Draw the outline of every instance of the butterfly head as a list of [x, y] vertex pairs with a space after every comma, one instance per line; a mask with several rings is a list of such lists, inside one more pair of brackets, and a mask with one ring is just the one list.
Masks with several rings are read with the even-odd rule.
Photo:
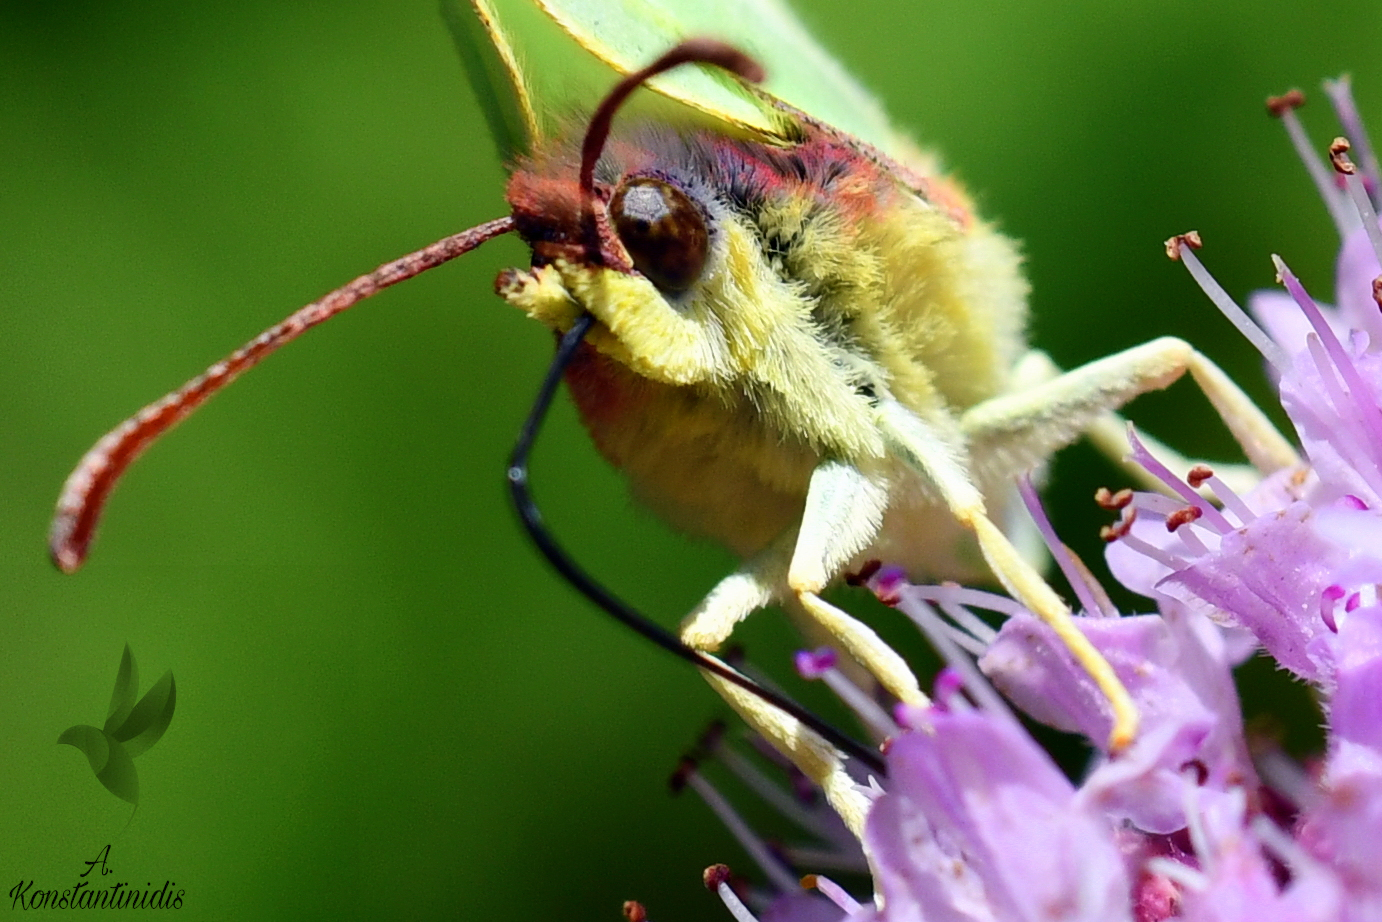
[[532, 248], [532, 267], [502, 272], [495, 286], [501, 297], [562, 333], [583, 313], [593, 314], [598, 322], [589, 339], [593, 346], [647, 377], [681, 385], [728, 372], [724, 355], [705, 355], [703, 339], [716, 299], [744, 294], [724, 289], [754, 282], [733, 271], [735, 252], [758, 253], [749, 240], [736, 247], [736, 230], [694, 160], [715, 156], [709, 150], [693, 153], [694, 143], [665, 129], [635, 127], [610, 140], [613, 114], [631, 92], [657, 72], [691, 61], [714, 64], [753, 80], [762, 76], [756, 65], [731, 48], [711, 41], [686, 42], [648, 68], [626, 77], [593, 113], [580, 146], [558, 144], [540, 151], [514, 171], [507, 190], [516, 230]]

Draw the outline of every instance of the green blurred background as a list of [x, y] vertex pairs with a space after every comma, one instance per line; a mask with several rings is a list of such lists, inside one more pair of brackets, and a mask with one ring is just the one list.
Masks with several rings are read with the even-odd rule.
[[[384, 295], [289, 348], [218, 399], [142, 461], [115, 496], [91, 562], [77, 577], [58, 576], [43, 556], [47, 517], [65, 474], [97, 435], [298, 306], [380, 262], [504, 211], [502, 172], [433, 0], [214, 4], [50, 2], [0, 3], [0, 612], [0, 894], [22, 879], [65, 888], [107, 842], [115, 880], [178, 882], [185, 919], [510, 918], [616, 919], [622, 899], [643, 899], [657, 921], [726, 918], [697, 880], [708, 862], [748, 863], [699, 803], [667, 797], [664, 781], [680, 752], [722, 707], [694, 674], [606, 623], [547, 570], [520, 536], [502, 491], [503, 460], [550, 353], [550, 337], [489, 293], [497, 269], [525, 261], [521, 246], [507, 240]], [[1375, 61], [1382, 25], [1374, 0], [1330, 4], [1153, 2], [960, 5], [893, 0], [812, 1], [802, 11], [815, 30], [923, 141], [938, 146], [1006, 230], [1024, 241], [1034, 288], [1033, 338], [1067, 366], [1165, 332], [1189, 337], [1264, 395], [1255, 359], [1160, 251], [1163, 237], [1198, 226], [1219, 279], [1236, 295], [1271, 282], [1269, 252], [1282, 252], [1323, 297], [1331, 294], [1334, 235], [1280, 129], [1262, 114], [1264, 96]], [[534, 481], [550, 522], [594, 573], [670, 625], [732, 565], [724, 552], [685, 541], [632, 507], [563, 404], [539, 448]], [[178, 677], [178, 709], [166, 738], [136, 761], [144, 794], [136, 814], [97, 784], [80, 754], [53, 741], [70, 724], [102, 722], [124, 642], [142, 666], [141, 692], [167, 668]], [[1203, 402], [1186, 386], [1139, 403], [1133, 415], [1173, 443], [1215, 456], [1229, 447]], [[1078, 448], [1056, 470], [1051, 500], [1068, 540], [1094, 553], [1088, 492], [1114, 475]], [[774, 615], [745, 629], [750, 655], [778, 673], [790, 640]], [[1382, 73], [1356, 74], [1362, 108], [1382, 127]], [[1337, 131], [1320, 97], [1303, 113], [1321, 145]]]

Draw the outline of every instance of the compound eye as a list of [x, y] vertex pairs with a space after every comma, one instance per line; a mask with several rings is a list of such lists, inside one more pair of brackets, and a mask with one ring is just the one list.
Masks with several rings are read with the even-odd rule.
[[704, 216], [696, 204], [680, 189], [664, 181], [648, 177], [629, 179], [618, 188], [609, 206], [613, 226], [633, 261], [634, 267], [664, 293], [679, 294], [690, 288], [702, 274], [708, 256], [709, 235]]

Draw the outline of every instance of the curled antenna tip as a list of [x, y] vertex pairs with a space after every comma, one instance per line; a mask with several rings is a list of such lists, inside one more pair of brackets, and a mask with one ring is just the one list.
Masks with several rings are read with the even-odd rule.
[[725, 42], [710, 38], [697, 37], [685, 40], [668, 53], [667, 58], [675, 56], [682, 61], [689, 63], [702, 63], [722, 68], [750, 82], [759, 83], [766, 79], [766, 72], [760, 63], [741, 50]]

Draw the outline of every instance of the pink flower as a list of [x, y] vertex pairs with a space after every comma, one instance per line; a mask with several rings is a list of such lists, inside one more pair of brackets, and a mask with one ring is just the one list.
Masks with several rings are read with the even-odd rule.
[[[1345, 82], [1326, 85], [1362, 168], [1354, 168], [1346, 141], [1331, 144], [1332, 169], [1310, 151], [1295, 111], [1299, 93], [1273, 100], [1340, 231], [1335, 307], [1317, 304], [1282, 260], [1276, 260], [1284, 291], [1252, 296], [1253, 322], [1216, 283], [1191, 250], [1198, 236], [1179, 237], [1171, 244], [1199, 284], [1263, 353], [1308, 463], [1274, 473], [1239, 494], [1205, 468], [1169, 470], [1133, 435], [1133, 456], [1167, 492], [1125, 492], [1102, 497], [1122, 518], [1109, 531], [1108, 561], [1116, 578], [1150, 600], [1148, 613], [1123, 616], [1059, 542], [1029, 485], [1022, 490], [1039, 529], [1081, 603], [1076, 626], [1099, 649], [1130, 693], [1141, 717], [1140, 737], [1123, 753], [1100, 752], [1112, 722], [1108, 703], [1043, 624], [1006, 597], [955, 586], [912, 586], [886, 566], [865, 582], [879, 598], [911, 618], [945, 660], [931, 708], [899, 708], [891, 720], [872, 695], [842, 675], [830, 650], [798, 655], [799, 674], [829, 684], [874, 735], [886, 735], [886, 778], [856, 777], [871, 804], [861, 845], [872, 872], [876, 901], [858, 903], [836, 884], [812, 877], [823, 899], [792, 900], [779, 873], [779, 894], [764, 911], [788, 922], [826, 917], [856, 922], [984, 922], [1183, 919], [1204, 922], [1366, 922], [1382, 919], [1382, 551], [1382, 228], [1375, 211], [1382, 180]], [[1308, 770], [1269, 748], [1249, 746], [1231, 670], [1256, 650], [1314, 687], [1327, 716], [1328, 744], [1322, 763]], [[1018, 721], [1012, 706], [1036, 722], [1088, 738], [1095, 757], [1076, 782], [1067, 778]], [[753, 919], [721, 877], [714, 886], [742, 922]]]

